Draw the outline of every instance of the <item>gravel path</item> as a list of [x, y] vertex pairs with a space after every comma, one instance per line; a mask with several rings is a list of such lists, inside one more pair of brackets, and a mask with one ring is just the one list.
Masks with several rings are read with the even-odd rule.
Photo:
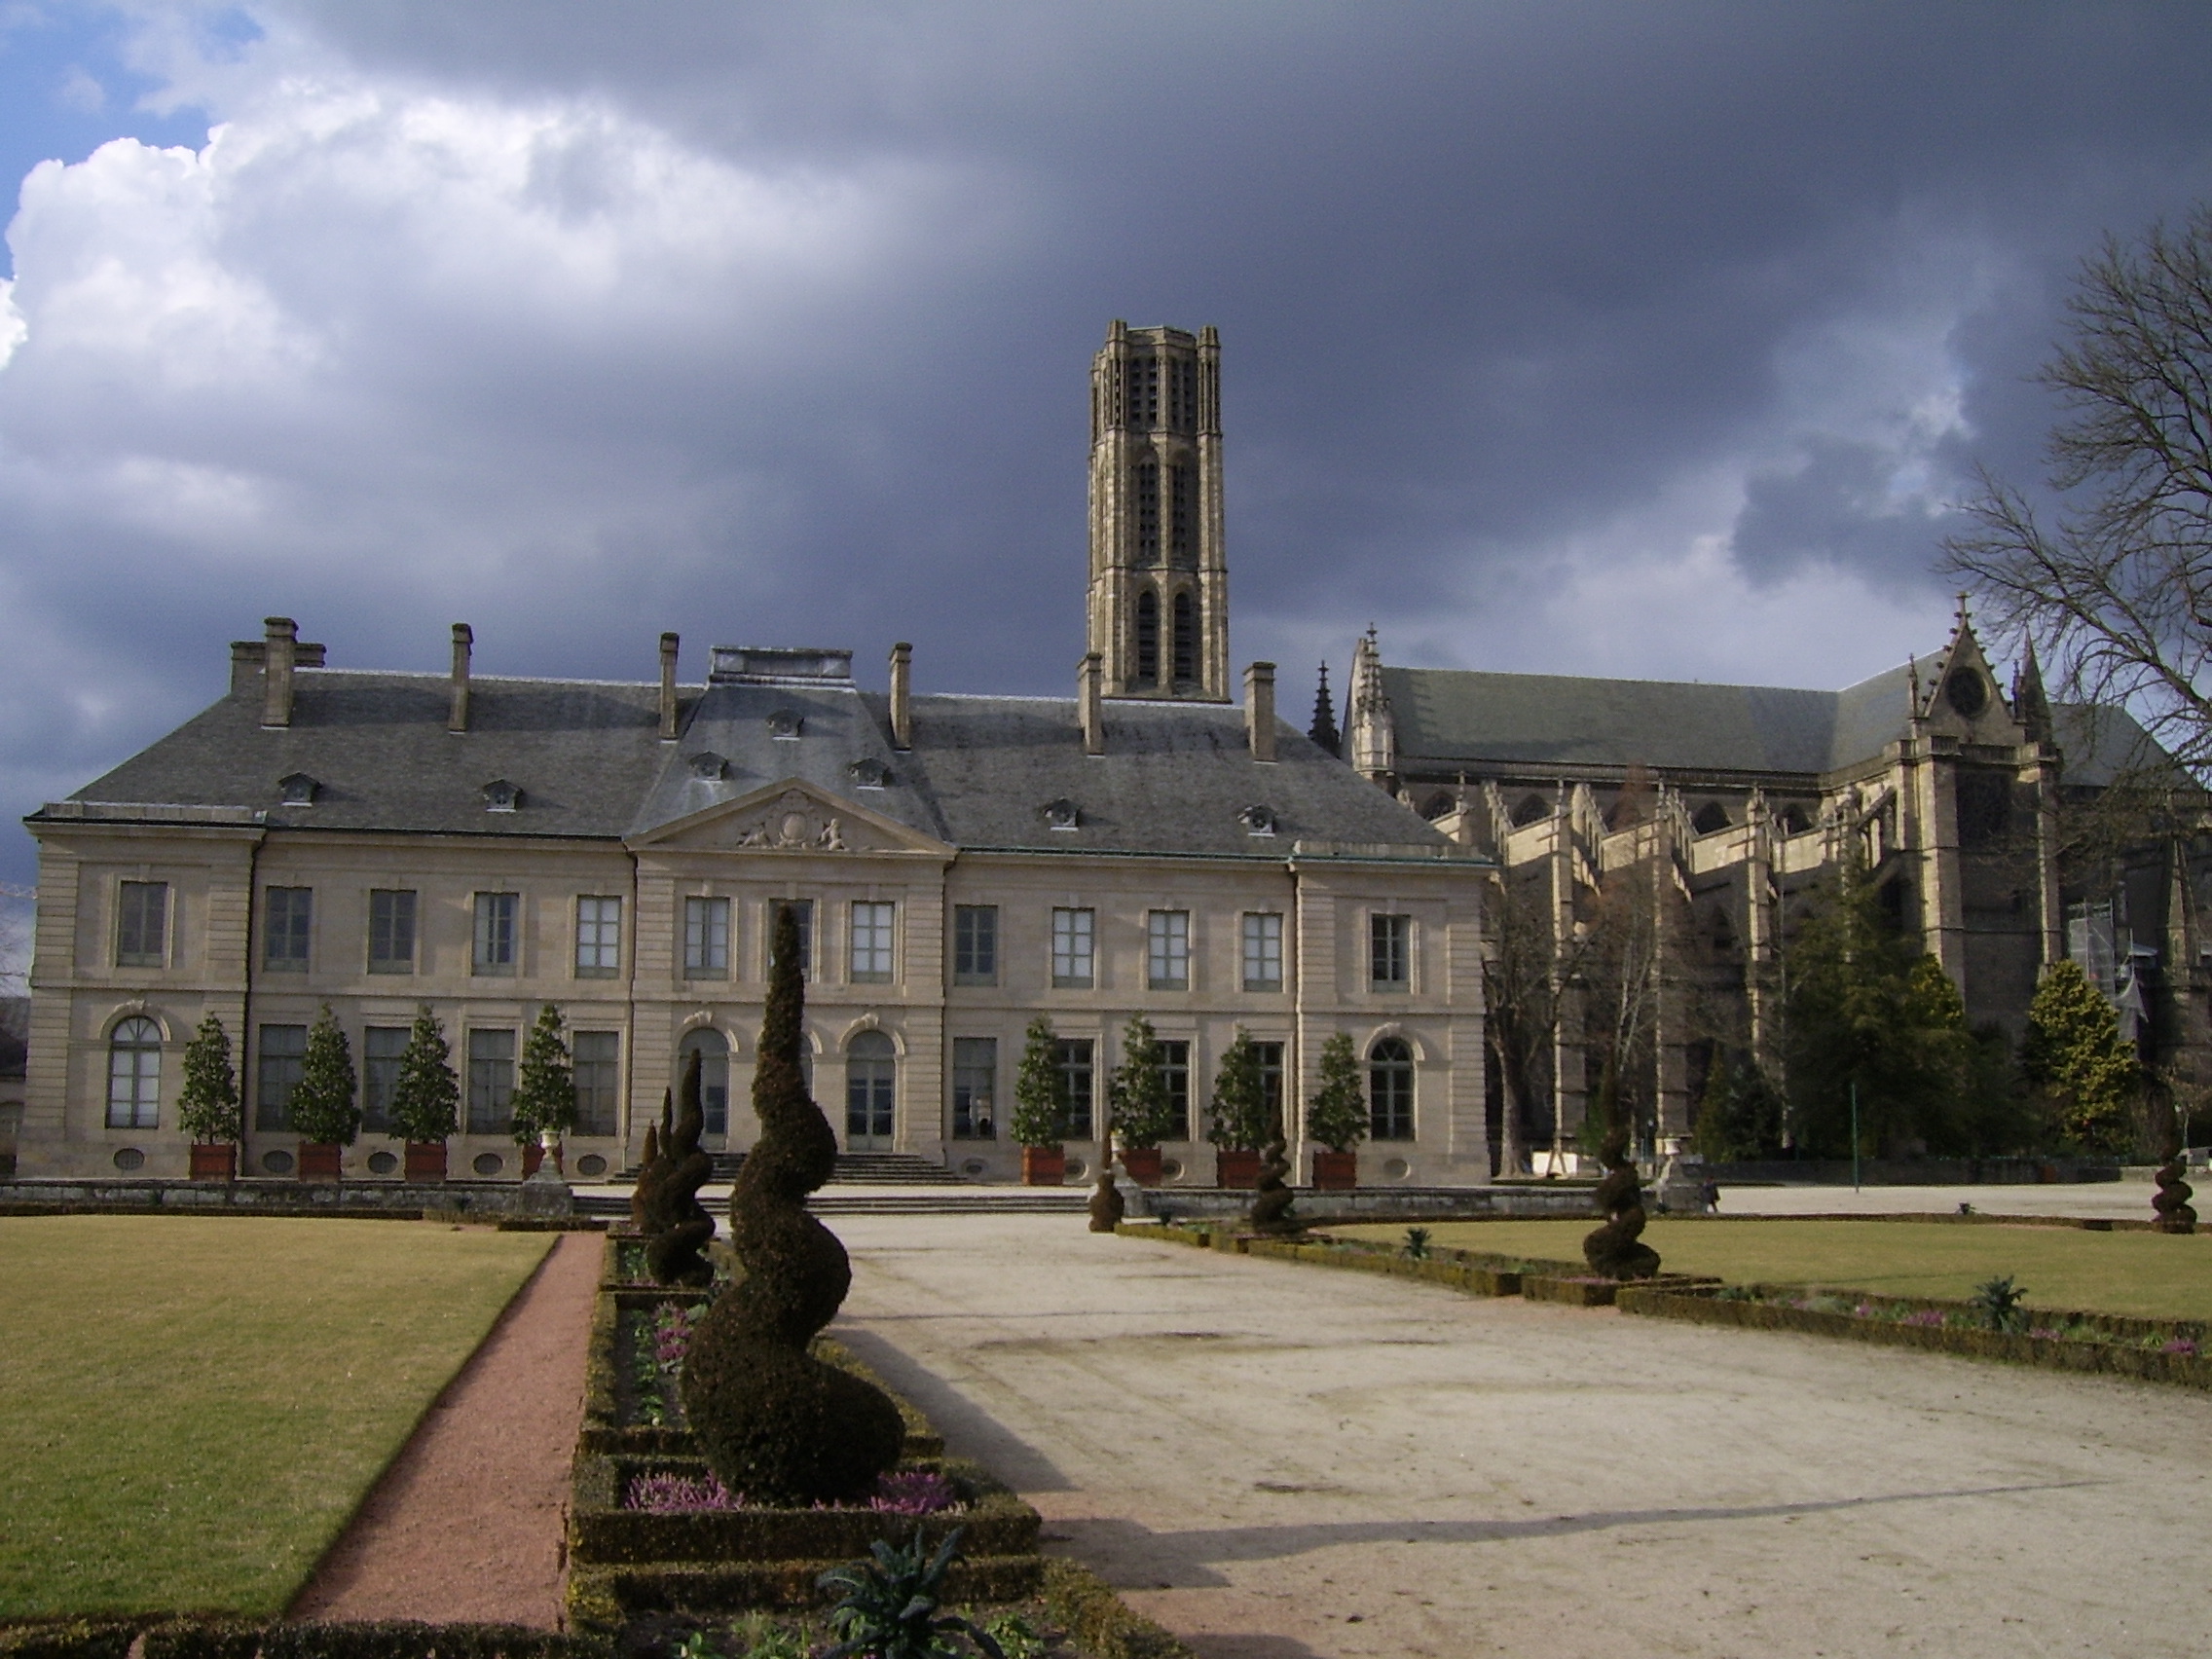
[[1781, 1334], [1727, 1331], [1455, 1293], [1373, 1276], [1088, 1235], [1079, 1217], [838, 1218], [857, 1270], [840, 1334], [937, 1419], [954, 1447], [994, 1466], [1045, 1512], [1049, 1532], [1211, 1659], [1303, 1659], [1314, 1655], [1879, 1655], [2195, 1654], [2212, 1642], [2202, 1567], [2212, 1536], [2212, 1398], [2187, 1391]]
[[597, 1234], [565, 1234], [425, 1419], [290, 1608], [289, 1618], [492, 1621], [557, 1629], [561, 1608], [564, 1527], [571, 1457], [581, 1417], [585, 1345], [604, 1241]]

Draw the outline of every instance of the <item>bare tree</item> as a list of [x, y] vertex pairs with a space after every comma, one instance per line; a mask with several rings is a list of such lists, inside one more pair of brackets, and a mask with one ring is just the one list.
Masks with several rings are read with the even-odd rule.
[[2067, 692], [2087, 702], [2128, 706], [2162, 747], [2194, 772], [2212, 761], [2212, 205], [2203, 205], [2176, 232], [2159, 222], [2131, 243], [2111, 238], [2083, 265], [2068, 304], [2069, 337], [2038, 378], [2057, 392], [2067, 413], [2048, 438], [2049, 482], [2061, 504], [2047, 525], [2022, 492], [1983, 472], [1980, 495], [1967, 505], [1976, 528], [1944, 541], [1949, 566], [1972, 580], [1986, 608], [2043, 650]]
[[1500, 868], [1493, 885], [1491, 954], [1485, 966], [1486, 1005], [1491, 1040], [1497, 1053], [1502, 1087], [1500, 1166], [1505, 1173], [1519, 1173], [1526, 1149], [1522, 1143], [1522, 1120], [1529, 1103], [1543, 1094], [1552, 1083], [1549, 1061], [1571, 987], [1576, 984], [1594, 940], [1586, 930], [1562, 940], [1557, 937], [1548, 885]]
[[0, 996], [16, 997], [27, 994], [34, 923], [35, 890], [0, 881]]

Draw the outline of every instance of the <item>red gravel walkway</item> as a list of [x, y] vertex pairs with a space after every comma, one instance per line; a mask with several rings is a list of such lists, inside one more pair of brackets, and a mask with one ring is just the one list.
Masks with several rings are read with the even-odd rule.
[[586, 1338], [604, 1244], [598, 1234], [570, 1234], [563, 1236], [418, 1429], [289, 1609], [289, 1618], [491, 1621], [558, 1628], [564, 1565], [562, 1543], [571, 1456], [580, 1422]]

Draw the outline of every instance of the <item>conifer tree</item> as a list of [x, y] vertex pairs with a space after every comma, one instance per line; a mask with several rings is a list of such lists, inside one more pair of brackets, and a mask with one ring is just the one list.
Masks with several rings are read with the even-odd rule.
[[1220, 1150], [1255, 1151], [1271, 1139], [1273, 1128], [1267, 1106], [1264, 1078], [1259, 1051], [1247, 1031], [1238, 1026], [1235, 1040], [1225, 1051], [1216, 1075], [1207, 1126], [1207, 1139]]
[[2123, 1151], [2131, 1135], [2131, 1110], [2141, 1090], [2142, 1069], [2135, 1051], [2119, 1031], [2116, 1013], [2073, 959], [2053, 963], [2030, 1005], [2021, 1063], [2028, 1080], [2049, 1102], [2062, 1134], [2085, 1151], [2104, 1153]]
[[350, 1145], [357, 1138], [360, 1117], [357, 1101], [357, 1079], [346, 1035], [326, 1002], [308, 1035], [300, 1078], [290, 1093], [289, 1114], [293, 1128], [309, 1143]]
[[457, 1130], [460, 1096], [459, 1080], [450, 1062], [450, 1048], [427, 1004], [421, 1005], [399, 1062], [390, 1107], [390, 1135], [414, 1143], [442, 1143]]
[[1027, 1025], [1023, 1053], [1016, 1073], [1012, 1128], [1016, 1144], [1028, 1148], [1058, 1149], [1067, 1133], [1067, 1115], [1062, 1077], [1057, 1062], [1056, 1035], [1051, 1019], [1040, 1014]]
[[216, 1014], [207, 1014], [184, 1049], [182, 1085], [178, 1101], [180, 1125], [192, 1142], [205, 1144], [239, 1141], [241, 1131], [240, 1099], [227, 1032]]
[[1370, 1130], [1370, 1116], [1364, 1081], [1350, 1035], [1339, 1031], [1324, 1043], [1319, 1057], [1320, 1087], [1309, 1103], [1306, 1127], [1309, 1137], [1339, 1153], [1352, 1152]]
[[1154, 1149], [1175, 1129], [1173, 1100], [1167, 1086], [1163, 1052], [1151, 1022], [1142, 1014], [1132, 1015], [1124, 1028], [1122, 1063], [1114, 1069], [1108, 1084], [1112, 1132], [1124, 1150]]
[[512, 1098], [513, 1135], [518, 1144], [533, 1145], [543, 1131], [564, 1132], [574, 1125], [576, 1107], [573, 1073], [561, 1015], [555, 1005], [545, 1004], [525, 1043], [517, 1085]]

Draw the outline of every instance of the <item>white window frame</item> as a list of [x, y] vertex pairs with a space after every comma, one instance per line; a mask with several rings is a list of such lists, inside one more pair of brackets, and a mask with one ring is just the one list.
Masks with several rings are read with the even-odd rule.
[[602, 978], [618, 977], [620, 970], [623, 899], [615, 895], [579, 895], [576, 900], [573, 970], [576, 977]]
[[1191, 988], [1191, 912], [1186, 909], [1155, 909], [1147, 912], [1147, 987], [1156, 990], [1187, 990]]
[[1244, 912], [1242, 919], [1242, 985], [1246, 991], [1280, 991], [1284, 987], [1283, 959], [1284, 917], [1280, 911]]
[[890, 901], [853, 901], [850, 906], [848, 964], [851, 983], [891, 983], [895, 974], [896, 904]]
[[731, 901], [725, 897], [710, 895], [690, 895], [683, 899], [683, 943], [682, 976], [690, 979], [726, 979], [729, 976]]

